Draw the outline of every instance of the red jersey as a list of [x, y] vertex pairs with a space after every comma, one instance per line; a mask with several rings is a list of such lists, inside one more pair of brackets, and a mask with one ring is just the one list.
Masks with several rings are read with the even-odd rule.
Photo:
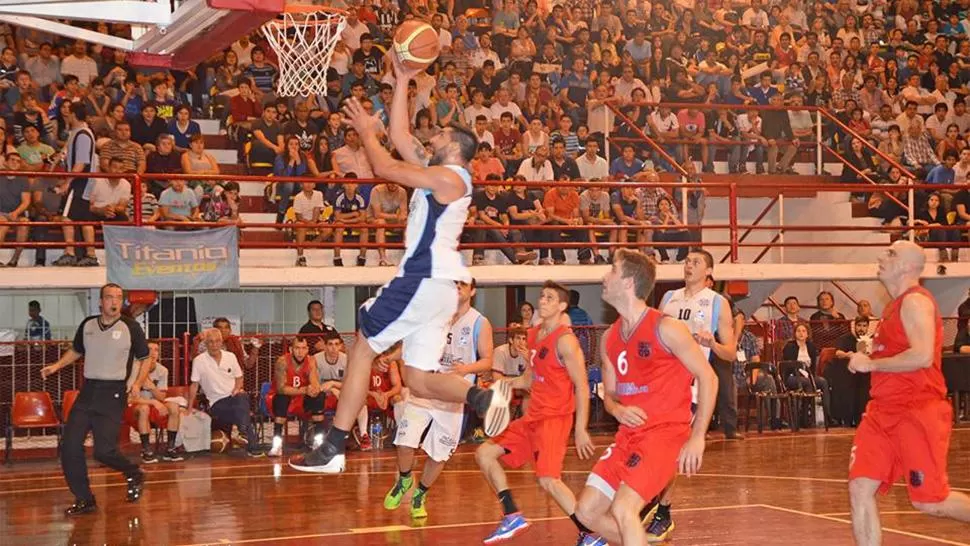
[[683, 364], [663, 343], [659, 335], [659, 326], [664, 314], [652, 308], [648, 308], [640, 319], [628, 339], [623, 336], [622, 319], [616, 321], [606, 335], [606, 350], [616, 376], [616, 394], [620, 404], [642, 408], [648, 417], [645, 427], [653, 428], [659, 425], [679, 424], [689, 425], [692, 419], [691, 404], [691, 385], [694, 376]]
[[559, 339], [564, 335], [571, 334], [569, 326], [562, 325], [539, 341], [540, 325], [528, 330], [527, 341], [529, 349], [532, 376], [531, 395], [527, 413], [531, 417], [544, 417], [568, 415], [575, 411], [574, 387], [564, 363], [560, 359], [557, 348]]
[[923, 287], [917, 286], [908, 290], [892, 301], [884, 310], [873, 340], [873, 349], [871, 357], [875, 359], [895, 356], [911, 347], [904, 328], [900, 312], [903, 298], [912, 293], [918, 293], [927, 297], [933, 302], [935, 329], [934, 336], [933, 361], [930, 367], [915, 371], [900, 373], [872, 372], [870, 395], [873, 403], [880, 405], [908, 406], [915, 402], [944, 399], [946, 395], [946, 386], [942, 371], [942, 357], [943, 335], [942, 321], [938, 306], [932, 294]]
[[[287, 376], [286, 381], [286, 385], [290, 387], [297, 388], [308, 386], [310, 382], [309, 378], [311, 361], [309, 357], [305, 358], [303, 362], [298, 365], [294, 360], [291, 353], [287, 353], [282, 356], [286, 362], [286, 370]], [[272, 384], [272, 393], [277, 393], [280, 387], [276, 383], [276, 377], [274, 373]]]
[[370, 385], [369, 390], [379, 392], [387, 392], [392, 389], [392, 385], [389, 372], [380, 372], [375, 368], [371, 369]]

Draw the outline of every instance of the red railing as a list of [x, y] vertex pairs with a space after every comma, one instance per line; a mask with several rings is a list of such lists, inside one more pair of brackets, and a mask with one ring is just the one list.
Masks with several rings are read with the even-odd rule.
[[[739, 188], [780, 193], [796, 191], [872, 192], [873, 184], [814, 184], [772, 183], [767, 176], [765, 182], [746, 182], [742, 185], [736, 182], [667, 182], [646, 184], [641, 182], [596, 182], [592, 184], [586, 181], [534, 182], [515, 183], [533, 189], [565, 186], [580, 189], [592, 185], [612, 189], [632, 186], [636, 188], [664, 188], [672, 197], [676, 193], [688, 194], [695, 191], [720, 191], [728, 196], [729, 222], [725, 224], [687, 224], [685, 220], [677, 229], [696, 230], [728, 230], [728, 242], [704, 242], [705, 247], [729, 247], [731, 263], [737, 263], [739, 249], [745, 248], [861, 246], [880, 246], [881, 243], [815, 241], [811, 242], [780, 242], [776, 239], [769, 243], [749, 243], [744, 240], [752, 232], [761, 230], [795, 232], [870, 232], [875, 230], [868, 226], [834, 225], [771, 225], [759, 223], [764, 215], [748, 225], [738, 220]], [[91, 173], [92, 177], [133, 179], [134, 216], [127, 222], [109, 222], [116, 225], [193, 228], [208, 228], [217, 225], [210, 222], [150, 222], [143, 219], [141, 203], [141, 182], [179, 179], [273, 183], [333, 183], [345, 180], [331, 178], [319, 179], [292, 177], [267, 177], [249, 176], [133, 174], [129, 175]], [[676, 248], [686, 244], [681, 242], [580, 242], [464, 243], [461, 248], [476, 249], [493, 249], [501, 247], [562, 249], [567, 248], [608, 248], [645, 246]], [[469, 222], [465, 227], [470, 230], [510, 229], [520, 231], [605, 231], [649, 232], [662, 227], [657, 225], [587, 224], [563, 225], [509, 225], [502, 228]], [[344, 229], [403, 230], [404, 224], [368, 223], [348, 223], [292, 224], [269, 222], [236, 222], [243, 231], [253, 228], [294, 229], [303, 226], [313, 229]], [[403, 248], [402, 243], [376, 243], [315, 241], [298, 245], [307, 248]], [[90, 225], [100, 226], [108, 222], [16, 222], [2, 221], [0, 225], [9, 228], [39, 226], [56, 227]], [[0, 248], [62, 248], [66, 243], [59, 241], [40, 241], [14, 242], [0, 241]], [[244, 240], [240, 244], [241, 248], [296, 248], [296, 242]], [[10, 176], [71, 178], [72, 173], [9, 172]], [[947, 248], [968, 246], [967, 241], [923, 243], [927, 247]], [[936, 191], [940, 186], [925, 184], [906, 185], [908, 191]], [[902, 233], [911, 230], [912, 226], [887, 226], [877, 228], [881, 232]], [[930, 231], [967, 230], [967, 225], [923, 227]], [[509, 181], [493, 182], [479, 181], [476, 186], [494, 185], [507, 186]], [[102, 246], [101, 242], [88, 243], [78, 240], [73, 247]], [[377, 183], [381, 181], [369, 179], [347, 179], [354, 183]], [[879, 185], [879, 191], [887, 191], [891, 186]], [[912, 210], [906, 206], [912, 219]]]

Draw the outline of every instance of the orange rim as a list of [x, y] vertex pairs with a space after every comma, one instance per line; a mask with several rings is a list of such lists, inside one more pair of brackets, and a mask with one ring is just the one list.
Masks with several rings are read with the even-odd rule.
[[346, 10], [328, 6], [322, 6], [306, 4], [286, 4], [282, 13], [290, 13], [303, 14], [319, 12], [327, 13], [346, 16], [350, 13]]

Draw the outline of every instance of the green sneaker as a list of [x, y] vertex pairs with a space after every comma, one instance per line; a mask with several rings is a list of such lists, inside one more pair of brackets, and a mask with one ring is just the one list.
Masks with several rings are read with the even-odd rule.
[[394, 510], [399, 507], [405, 494], [412, 488], [414, 481], [413, 475], [403, 479], [399, 476], [391, 490], [386, 495], [384, 499], [384, 507], [388, 510]]
[[428, 514], [426, 508], [426, 504], [427, 492], [423, 492], [419, 490], [414, 493], [411, 500], [410, 516], [414, 519], [424, 519], [428, 517]]

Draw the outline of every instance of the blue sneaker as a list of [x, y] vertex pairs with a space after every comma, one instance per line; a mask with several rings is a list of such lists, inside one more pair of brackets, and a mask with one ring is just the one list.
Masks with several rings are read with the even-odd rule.
[[526, 530], [530, 525], [528, 521], [519, 513], [505, 515], [497, 528], [487, 537], [483, 541], [484, 544], [492, 544], [504, 541], [509, 540]]
[[580, 537], [577, 546], [609, 546], [605, 539], [594, 534], [580, 533]]
[[646, 528], [648, 542], [653, 543], [660, 542], [668, 539], [674, 530], [675, 525], [668, 511], [664, 514], [659, 511], [655, 512], [652, 520]]

